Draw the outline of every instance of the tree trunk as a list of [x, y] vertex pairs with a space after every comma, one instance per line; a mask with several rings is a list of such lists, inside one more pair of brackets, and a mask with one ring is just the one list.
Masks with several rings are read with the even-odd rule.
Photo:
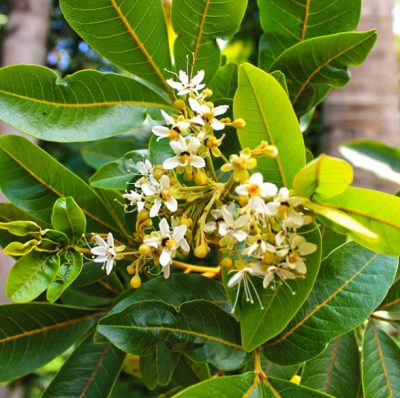
[[[5, 66], [16, 64], [38, 64], [42, 65], [46, 63], [47, 51], [47, 40], [50, 14], [52, 7], [52, 0], [9, 0], [10, 8], [9, 19], [3, 43], [2, 52], [2, 65]], [[16, 130], [4, 123], [0, 122], [0, 133], [7, 134], [14, 133], [18, 133]]]
[[[392, 27], [392, 12], [395, 3], [391, 0], [364, 0], [360, 26], [360, 30], [366, 30], [376, 28], [378, 32], [378, 39], [372, 52], [363, 66], [352, 70], [352, 79], [350, 83], [345, 89], [333, 91], [326, 101], [324, 110], [327, 133], [323, 138], [324, 151], [338, 156], [339, 145], [346, 141], [359, 138], [377, 139], [392, 145], [400, 145], [400, 134], [398, 74], [396, 43]], [[393, 192], [397, 190], [395, 186], [376, 177], [370, 173], [357, 170], [355, 184], [361, 186]]]

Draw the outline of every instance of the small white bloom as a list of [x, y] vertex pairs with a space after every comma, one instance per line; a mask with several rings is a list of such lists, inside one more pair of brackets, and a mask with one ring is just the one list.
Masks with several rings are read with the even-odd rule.
[[168, 210], [172, 212], [176, 211], [178, 207], [178, 203], [176, 199], [172, 195], [170, 191], [170, 180], [167, 175], [163, 175], [160, 180], [160, 185], [159, 183], [158, 189], [156, 193], [157, 196], [153, 203], [153, 205], [150, 211], [150, 217], [155, 217], [158, 215], [162, 205], [164, 203]]
[[153, 127], [152, 132], [158, 137], [157, 141], [163, 138], [176, 139], [182, 134], [180, 133], [187, 134], [190, 128], [191, 124], [190, 122], [178, 119], [180, 118], [175, 118], [166, 113], [165, 111], [161, 110], [161, 112], [164, 118], [166, 123], [169, 127], [161, 126], [157, 126]]
[[153, 174], [154, 170], [153, 166], [150, 161], [146, 159], [145, 161], [141, 162], [137, 162], [135, 166], [139, 175], [142, 176], [135, 183], [135, 187], [140, 188], [145, 183], [149, 181], [150, 181], [151, 184], [157, 184], [157, 182], [154, 177]]
[[143, 210], [145, 206], [145, 203], [142, 195], [132, 190], [128, 191], [122, 195], [123, 198], [129, 201], [129, 205], [124, 205], [125, 207], [130, 206], [137, 209], [139, 212]]
[[245, 230], [248, 225], [249, 221], [249, 217], [246, 215], [242, 215], [235, 219], [234, 216], [235, 206], [233, 202], [228, 206], [223, 206], [221, 210], [222, 216], [224, 221], [219, 223], [218, 233], [221, 237], [225, 237], [229, 236], [234, 238], [237, 242], [243, 242], [247, 237], [247, 233]]
[[250, 177], [250, 181], [246, 184], [240, 185], [236, 188], [236, 193], [242, 196], [249, 196], [249, 206], [257, 212], [260, 213], [265, 213], [267, 208], [263, 199], [274, 196], [278, 191], [277, 185], [267, 182], [263, 182], [263, 177], [261, 173], [255, 173]]
[[108, 276], [112, 271], [115, 261], [117, 257], [117, 253], [124, 250], [126, 246], [122, 246], [114, 247], [114, 239], [112, 234], [108, 232], [107, 239], [107, 243], [100, 235], [95, 235], [94, 238], [97, 244], [98, 245], [90, 249], [92, 255], [97, 256], [92, 260], [97, 263], [104, 263], [102, 268], [106, 270]]
[[176, 250], [180, 248], [186, 252], [190, 252], [190, 248], [184, 236], [185, 236], [187, 229], [187, 225], [181, 225], [174, 227], [172, 232], [167, 220], [164, 218], [160, 221], [159, 228], [160, 228], [159, 232], [154, 232], [143, 241], [143, 243], [156, 249], [161, 249], [161, 253], [159, 261], [163, 269], [164, 277], [168, 279], [170, 272], [170, 266], [176, 253]]
[[197, 138], [193, 137], [186, 139], [179, 137], [179, 139], [175, 141], [171, 141], [170, 145], [176, 156], [166, 159], [163, 164], [163, 169], [170, 170], [176, 168], [180, 166], [186, 167], [187, 166], [192, 166], [196, 168], [201, 168], [205, 167], [205, 160], [201, 157], [196, 154], [201, 144]]
[[248, 257], [262, 257], [262, 255], [266, 252], [275, 253], [276, 251], [276, 247], [267, 242], [261, 239], [259, 239], [253, 243], [242, 251], [242, 254]]
[[201, 84], [205, 76], [204, 70], [201, 70], [192, 78], [190, 80], [188, 74], [181, 70], [177, 76], [179, 79], [179, 83], [171, 79], [168, 79], [167, 82], [171, 87], [178, 91], [178, 95], [180, 96], [194, 92], [196, 93], [204, 88], [206, 84]]
[[191, 119], [192, 122], [203, 126], [206, 122], [209, 123], [212, 129], [217, 131], [225, 129], [225, 125], [215, 117], [225, 114], [229, 108], [229, 105], [224, 105], [218, 106], [214, 108], [210, 108], [207, 104], [201, 103], [193, 98], [189, 98], [189, 104], [192, 110], [197, 113], [197, 116]]

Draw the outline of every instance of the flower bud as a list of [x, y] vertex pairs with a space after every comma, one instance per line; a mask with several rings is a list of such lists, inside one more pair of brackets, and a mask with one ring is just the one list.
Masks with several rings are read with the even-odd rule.
[[189, 230], [193, 224], [193, 223], [192, 219], [185, 216], [181, 216], [179, 219], [179, 223], [182, 225], [186, 225], [188, 228]]
[[174, 102], [175, 109], [176, 108], [178, 110], [182, 112], [184, 112], [186, 108], [185, 102], [183, 100], [179, 99]]
[[147, 256], [151, 255], [152, 251], [152, 248], [149, 246], [145, 244], [142, 244], [139, 248], [139, 253], [142, 255]]
[[208, 98], [212, 96], [213, 95], [213, 91], [211, 89], [205, 88], [207, 89], [204, 89], [202, 93], [204, 98]]
[[249, 197], [247, 196], [239, 196], [238, 203], [239, 201], [240, 206], [244, 207], [245, 206], [247, 205], [249, 201]]
[[193, 174], [192, 170], [190, 170], [186, 169], [183, 177], [185, 181], [189, 182], [192, 181], [193, 181]]
[[151, 219], [147, 219], [143, 224], [144, 227], [147, 228], [151, 228], [153, 225], [153, 223]]
[[195, 256], [200, 259], [205, 258], [210, 250], [210, 249], [206, 243], [204, 241], [203, 243], [195, 248], [194, 253]]
[[136, 267], [132, 264], [130, 264], [130, 265], [126, 267], [126, 270], [129, 275], [134, 275], [136, 272]]
[[141, 285], [141, 279], [139, 275], [137, 274], [135, 275], [134, 275], [130, 281], [130, 284], [132, 288], [136, 289], [140, 287]]
[[221, 262], [221, 266], [229, 269], [232, 268], [233, 264], [233, 261], [231, 257], [225, 257]]
[[197, 185], [202, 186], [207, 185], [208, 181], [208, 177], [206, 173], [202, 170], [196, 170], [194, 180]]
[[236, 128], [237, 129], [241, 129], [245, 127], [246, 125], [246, 123], [244, 119], [240, 118], [236, 119], [232, 122], [232, 127]]
[[165, 173], [163, 169], [161, 168], [163, 167], [157, 166], [154, 171], [153, 174], [154, 178], [159, 181], [161, 178]]
[[137, 222], [142, 222], [148, 219], [149, 219], [149, 212], [146, 210], [142, 210], [142, 211], [138, 213], [137, 218]]

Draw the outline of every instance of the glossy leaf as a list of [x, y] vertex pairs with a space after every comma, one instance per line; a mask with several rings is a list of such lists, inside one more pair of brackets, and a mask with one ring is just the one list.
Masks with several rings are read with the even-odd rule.
[[368, 325], [364, 336], [362, 356], [362, 370], [363, 390], [365, 398], [394, 398], [400, 395], [400, 348], [386, 333], [379, 329], [372, 320]]
[[57, 276], [55, 280], [49, 285], [47, 292], [47, 300], [50, 302], [55, 302], [62, 294], [76, 279], [79, 275], [82, 269], [83, 263], [83, 259], [81, 254], [76, 252], [71, 251], [71, 252], [66, 253]]
[[256, 398], [260, 397], [271, 398], [313, 398], [332, 397], [314, 390], [299, 386], [290, 382], [270, 377], [265, 382], [260, 382], [259, 378], [252, 372], [239, 375], [212, 378], [203, 382], [190, 387], [174, 396], [177, 398], [193, 398], [191, 397], [202, 398], [216, 397], [223, 398]]
[[3, 193], [17, 206], [34, 217], [47, 223], [50, 221], [52, 211], [50, 205], [58, 199], [67, 196], [72, 196], [86, 216], [89, 230], [99, 232], [119, 231], [117, 227], [104, 204], [96, 193], [82, 180], [59, 163], [37, 146], [25, 138], [18, 136], [1, 136], [0, 141], [0, 186]]
[[321, 268], [312, 293], [295, 317], [277, 339], [267, 344], [266, 354], [269, 359], [277, 363], [285, 365], [299, 363], [317, 356], [325, 349], [326, 345], [336, 337], [347, 333], [367, 318], [371, 314], [384, 298], [392, 283], [397, 270], [397, 258], [381, 255], [370, 251], [360, 246], [354, 242], [350, 242], [333, 251], [329, 256], [322, 261]]
[[140, 355], [147, 355], [160, 341], [164, 341], [171, 350], [184, 351], [194, 360], [201, 362], [208, 361], [218, 368], [224, 370], [233, 370], [242, 366], [246, 355], [241, 349], [239, 326], [231, 316], [218, 307], [210, 303], [202, 301], [194, 301], [182, 304], [178, 309], [159, 301], [145, 301], [133, 303], [122, 311], [102, 318], [99, 323], [98, 331], [119, 348], [128, 353]]
[[158, 385], [165, 386], [169, 384], [181, 357], [180, 353], [171, 351], [168, 349], [165, 343], [161, 341], [157, 344], [152, 352], [148, 355], [140, 357], [140, 371], [144, 384], [145, 382], [146, 387], [153, 390]]
[[127, 153], [123, 158], [107, 163], [97, 170], [97, 171], [90, 179], [90, 184], [92, 187], [110, 190], [124, 190], [128, 188], [127, 185], [132, 179], [136, 171], [136, 163], [142, 161], [147, 157], [147, 150], [136, 150]]
[[41, 242], [39, 240], [33, 239], [23, 243], [21, 242], [12, 242], [7, 245], [2, 251], [2, 254], [4, 254], [12, 256], [23, 256], [38, 248]]
[[325, 155], [322, 155], [310, 162], [296, 174], [293, 183], [293, 188], [298, 196], [309, 198], [315, 196], [319, 198], [329, 198], [341, 194], [349, 187], [353, 180], [353, 170], [350, 164], [343, 160]]
[[124, 136], [120, 137], [114, 137], [112, 138], [89, 143], [84, 146], [81, 153], [84, 160], [87, 164], [95, 169], [97, 169], [107, 163], [118, 160], [126, 154], [127, 150], [132, 151], [140, 148], [144, 145], [133, 136]]
[[392, 312], [390, 311], [400, 311], [400, 280], [397, 280], [390, 289], [387, 295], [382, 303], [379, 308], [380, 310]]
[[226, 99], [233, 99], [235, 93], [238, 86], [238, 65], [235, 63], [228, 63], [219, 69], [210, 84], [210, 89], [214, 92], [212, 97], [213, 101], [217, 100]]
[[123, 69], [167, 91], [171, 90], [164, 77], [169, 74], [164, 69], [171, 69], [167, 29], [161, 1], [157, 0], [148, 0], [146, 4], [139, 2], [127, 2], [123, 0], [98, 0], [90, 2], [83, 2], [79, 0], [61, 0], [60, 5], [64, 16], [69, 24], [89, 45], [106, 58]]
[[327, 199], [318, 199], [320, 203], [332, 209], [342, 211], [369, 230], [378, 235], [379, 240], [367, 240], [364, 236], [357, 233], [350, 233], [349, 236], [359, 243], [375, 251], [391, 255], [400, 255], [400, 198], [396, 196], [376, 191], [366, 189], [350, 187], [343, 194]]
[[295, 174], [306, 164], [304, 143], [297, 119], [289, 100], [284, 90], [275, 78], [260, 69], [248, 64], [244, 64], [239, 67], [239, 86], [234, 99], [234, 118], [243, 118], [246, 122], [246, 127], [237, 131], [240, 143], [243, 148], [248, 147], [254, 150], [263, 140], [278, 148], [278, 156], [273, 159], [262, 157], [257, 158], [258, 168], [263, 174], [266, 180], [282, 186], [290, 187]]
[[174, 46], [174, 56], [177, 69], [186, 71], [188, 65], [194, 64], [194, 72], [205, 69], [206, 77], [205, 81], [209, 82], [215, 74], [220, 66], [221, 52], [216, 39], [219, 38], [228, 38], [233, 35], [240, 25], [245, 13], [247, 6], [247, 0], [199, 0], [194, 2], [189, 0], [175, 0], [172, 3], [172, 12], [171, 17], [174, 30], [177, 34]]
[[110, 344], [103, 345], [93, 344], [93, 335], [89, 335], [75, 350], [62, 367], [43, 394], [42, 398], [54, 398], [59, 397], [70, 398], [74, 397], [97, 398], [108, 398], [119, 374], [124, 360], [125, 354]]
[[179, 386], [186, 387], [190, 386], [199, 382], [211, 378], [210, 370], [207, 363], [198, 363], [193, 361], [189, 359], [186, 355], [182, 354], [178, 363], [176, 367], [175, 372], [173, 376], [173, 381], [179, 385]]
[[355, 166], [371, 172], [384, 179], [390, 181], [400, 184], [400, 148], [391, 146], [381, 142], [372, 140], [356, 140], [343, 144], [340, 148], [340, 153]]
[[345, 243], [346, 243], [347, 238], [345, 235], [341, 234], [326, 226], [322, 226], [321, 230], [322, 240], [322, 256], [323, 260], [326, 257], [334, 250], [338, 247]]
[[22, 221], [16, 220], [18, 221], [0, 222], [0, 230], [7, 230], [11, 234], [18, 236], [24, 236], [29, 235], [38, 236], [40, 233], [40, 226], [34, 222], [30, 221]]
[[342, 87], [348, 83], [350, 77], [348, 66], [357, 66], [364, 62], [376, 39], [376, 31], [368, 32], [351, 32], [313, 38], [295, 45], [281, 54], [271, 67], [271, 70], [279, 70], [285, 74], [289, 90], [290, 98], [295, 110], [298, 115], [305, 114], [324, 99], [331, 87]]
[[360, 356], [357, 342], [353, 331], [351, 333], [338, 337], [332, 341], [321, 355], [314, 359], [306, 363], [301, 378], [301, 384], [309, 387], [332, 395], [338, 398], [353, 398], [357, 397], [360, 386]]
[[72, 197], [67, 197], [58, 199], [54, 204], [51, 219], [52, 224], [55, 229], [64, 233], [73, 241], [79, 241], [82, 237], [82, 236], [86, 231], [86, 220], [85, 216], [83, 212]]
[[93, 324], [97, 314], [92, 311], [57, 305], [52, 305], [41, 303], [4, 305], [0, 306], [0, 364], [0, 382], [11, 380], [24, 375], [44, 365], [51, 360], [62, 353], [84, 335]]
[[[242, 308], [240, 315], [241, 331], [243, 343], [243, 347], [249, 352], [271, 339], [281, 332], [295, 315], [306, 299], [312, 289], [319, 270], [321, 255], [321, 237], [317, 224], [312, 224], [304, 228], [301, 232], [307, 241], [316, 244], [319, 249], [312, 254], [308, 255], [306, 259], [307, 273], [305, 278], [288, 281], [284, 284], [278, 282], [274, 291], [270, 288], [266, 289], [259, 287], [258, 292], [263, 306], [262, 310], [257, 303], [252, 304], [244, 302]], [[295, 296], [291, 293], [295, 291]]]
[[6, 292], [8, 296], [13, 302], [20, 303], [28, 302], [33, 300], [46, 290], [50, 283], [54, 281], [60, 268], [60, 260], [58, 255], [49, 254], [32, 251], [32, 252], [18, 260], [14, 265], [9, 274], [6, 286]]
[[37, 65], [14, 65], [0, 69], [0, 119], [29, 135], [48, 141], [68, 142], [89, 141], [125, 133], [142, 124], [149, 107], [168, 107], [168, 103], [153, 91], [142, 84], [128, 77], [111, 73], [106, 74], [95, 71], [81, 71], [61, 79], [51, 70]]
[[334, 2], [330, 0], [320, 0], [316, 2], [309, 0], [291, 1], [269, 0], [258, 0], [260, 12], [260, 20], [262, 28], [265, 33], [261, 39], [260, 48], [260, 64], [266, 71], [272, 65], [275, 59], [287, 49], [298, 43], [311, 38], [321, 36], [342, 32], [351, 31], [357, 27], [360, 16], [361, 6], [361, 0], [338, 0]]

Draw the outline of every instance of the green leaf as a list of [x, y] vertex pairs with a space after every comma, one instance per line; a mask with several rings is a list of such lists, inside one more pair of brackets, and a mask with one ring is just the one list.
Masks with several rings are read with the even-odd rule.
[[313, 196], [320, 199], [329, 198], [341, 194], [349, 187], [353, 180], [353, 170], [350, 164], [343, 160], [325, 155], [322, 155], [310, 162], [297, 173], [293, 182], [293, 189], [298, 196], [309, 198]]
[[309, 0], [294, 1], [266, 0], [258, 0], [258, 4], [260, 11], [260, 20], [262, 29], [265, 33], [261, 39], [260, 48], [260, 65], [267, 71], [276, 58], [287, 49], [296, 44], [305, 40], [316, 37], [354, 30], [357, 26], [359, 21], [361, 8], [361, 0], [336, 0], [334, 3], [330, 0], [320, 0], [316, 2]]
[[363, 390], [365, 398], [394, 398], [400, 395], [400, 348], [386, 333], [377, 328], [376, 324], [371, 320], [367, 327], [364, 337], [362, 355], [362, 370]]
[[369, 316], [383, 300], [392, 283], [397, 270], [397, 258], [381, 255], [370, 251], [360, 246], [354, 242], [350, 242], [333, 251], [329, 256], [322, 261], [319, 274], [312, 293], [295, 317], [277, 339], [267, 344], [266, 354], [269, 359], [279, 364], [285, 365], [299, 363], [317, 356], [325, 349], [326, 345], [336, 337], [344, 334], [350, 331]]
[[318, 198], [319, 203], [328, 208], [342, 212], [348, 215], [357, 222], [378, 236], [379, 240], [374, 239], [372, 240], [368, 239], [363, 235], [356, 232], [349, 232], [350, 237], [362, 245], [374, 251], [391, 255], [400, 255], [400, 198], [396, 196], [384, 193], [366, 189], [350, 187], [343, 193], [337, 196], [327, 199], [323, 199]]
[[224, 66], [218, 69], [217, 73], [209, 85], [211, 90], [213, 91], [213, 101], [220, 100], [232, 99], [234, 96], [238, 86], [238, 65], [235, 63], [229, 63]]
[[282, 87], [287, 95], [288, 97], [289, 95], [289, 93], [286, 81], [286, 77], [285, 76], [281, 71], [277, 70], [270, 73], [279, 83]]
[[381, 142], [373, 140], [356, 140], [345, 143], [340, 148], [340, 153], [355, 166], [371, 172], [384, 179], [395, 183], [400, 184], [400, 148], [391, 146]]
[[84, 335], [93, 324], [97, 314], [92, 311], [64, 306], [39, 303], [27, 304], [0, 305], [0, 364], [0, 382], [11, 380], [24, 375], [44, 365], [54, 358], [62, 353]]
[[79, 275], [82, 269], [83, 265], [83, 259], [81, 254], [76, 252], [71, 251], [71, 252], [66, 253], [64, 261], [61, 265], [60, 269], [56, 278], [49, 286], [47, 292], [47, 300], [50, 302], [55, 302], [62, 294], [76, 279]]
[[79, 0], [61, 0], [60, 4], [64, 17], [72, 28], [92, 47], [103, 56], [121, 68], [167, 91], [171, 91], [164, 76], [169, 74], [164, 69], [170, 69], [170, 59], [167, 28], [161, 0], [149, 0], [145, 3], [120, 0], [97, 0], [93, 2], [83, 2]]
[[10, 272], [7, 281], [6, 288], [6, 292], [8, 296], [13, 302], [20, 303], [28, 302], [33, 300], [46, 290], [49, 284], [55, 279], [60, 267], [60, 260], [58, 255], [49, 255], [49, 254], [32, 251], [32, 252], [23, 257], [16, 262]]
[[[261, 362], [262, 368], [267, 375], [271, 377], [277, 378], [290, 381], [298, 372], [300, 367], [298, 364], [289, 366], [282, 366], [274, 363], [268, 360], [263, 350], [261, 350]], [[254, 361], [252, 361], [253, 368], [254, 370]], [[247, 368], [250, 369], [252, 368]]]
[[174, 46], [174, 57], [177, 70], [187, 71], [188, 65], [194, 64], [194, 71], [204, 70], [206, 73], [205, 81], [209, 82], [215, 74], [220, 66], [221, 56], [221, 52], [216, 39], [219, 38], [228, 38], [233, 35], [240, 25], [245, 13], [247, 6], [247, 0], [198, 0], [194, 2], [185, 0], [175, 0], [172, 3], [172, 10], [171, 17], [174, 30], [177, 34]]
[[[299, 278], [291, 281], [286, 281], [284, 285], [277, 280], [275, 289], [267, 288], [269, 289], [258, 288], [258, 293], [263, 306], [262, 310], [255, 299], [255, 304], [247, 303], [243, 298], [242, 308], [240, 314], [241, 331], [244, 349], [249, 352], [255, 349], [281, 332], [295, 315], [302, 305], [311, 291], [318, 273], [321, 259], [321, 238], [318, 226], [314, 223], [300, 231], [301, 235], [308, 241], [317, 245], [318, 250], [310, 255], [306, 257], [307, 273], [304, 279]], [[291, 292], [295, 292], [294, 296]]]
[[105, 74], [95, 71], [81, 71], [62, 79], [58, 78], [52, 70], [36, 65], [14, 65], [0, 69], [0, 119], [29, 135], [48, 141], [68, 142], [89, 141], [109, 137], [130, 131], [134, 128], [141, 125], [149, 108], [154, 107], [168, 107], [168, 103], [153, 91], [142, 84], [128, 77], [110, 73]]
[[176, 367], [175, 372], [173, 376], [173, 381], [179, 385], [179, 386], [186, 387], [190, 386], [199, 382], [210, 378], [211, 377], [209, 368], [207, 364], [202, 363], [198, 363], [190, 360], [186, 355], [182, 354], [178, 363]]
[[44, 398], [63, 397], [108, 398], [110, 393], [113, 388], [121, 369], [124, 360], [125, 354], [110, 344], [103, 345], [93, 344], [93, 335], [89, 335], [76, 349], [64, 364], [41, 397]]
[[83, 212], [72, 197], [68, 197], [59, 199], [54, 203], [51, 219], [52, 224], [55, 229], [64, 233], [73, 241], [78, 242], [82, 237], [82, 236], [86, 231], [86, 218]]
[[2, 250], [2, 254], [6, 254], [12, 256], [24, 256], [31, 252], [33, 250], [37, 249], [41, 242], [39, 240], [33, 239], [24, 243], [20, 242], [12, 242], [9, 244]]
[[325, 351], [318, 357], [306, 363], [301, 378], [302, 385], [342, 398], [357, 398], [360, 385], [360, 356], [357, 341], [353, 332], [350, 333], [337, 338], [330, 343]]
[[41, 229], [39, 225], [34, 222], [30, 221], [12, 221], [8, 222], [0, 222], [0, 230], [7, 230], [11, 234], [18, 236], [22, 236], [31, 235], [36, 236], [40, 235], [40, 231]]
[[169, 384], [181, 357], [181, 353], [170, 351], [164, 342], [160, 341], [155, 347], [153, 351], [148, 355], [140, 357], [140, 371], [144, 384], [145, 382], [146, 387], [153, 390], [158, 385], [165, 386]]
[[367, 32], [357, 32], [341, 33], [309, 39], [293, 46], [280, 55], [271, 67], [271, 70], [279, 70], [285, 74], [292, 103], [297, 114], [301, 115], [306, 113], [323, 100], [331, 87], [342, 87], [348, 83], [350, 77], [348, 66], [357, 66], [364, 62], [376, 39], [376, 31]]
[[321, 229], [322, 241], [322, 256], [323, 260], [326, 257], [334, 250], [338, 247], [345, 243], [346, 243], [347, 238], [346, 236], [335, 231], [331, 228], [324, 226], [323, 225]]
[[144, 144], [139, 142], [139, 140], [133, 136], [123, 137], [113, 137], [112, 139], [108, 139], [92, 142], [85, 145], [82, 150], [81, 154], [84, 160], [87, 164], [95, 169], [99, 168], [105, 164], [119, 159], [125, 155], [128, 149], [131, 151], [141, 148]]
[[147, 150], [135, 150], [125, 154], [123, 158], [107, 163], [98, 169], [96, 173], [90, 178], [90, 184], [92, 187], [110, 190], [125, 190], [128, 184], [132, 179], [136, 170], [136, 163], [143, 160], [147, 155]]
[[104, 204], [97, 194], [82, 180], [55, 160], [40, 148], [25, 138], [18, 136], [0, 136], [0, 186], [3, 193], [17, 206], [37, 219], [46, 223], [50, 221], [52, 208], [48, 205], [54, 203], [59, 197], [72, 196], [86, 216], [89, 230], [95, 232], [120, 232]]
[[157, 137], [153, 134], [149, 141], [148, 153], [148, 157], [150, 161], [153, 165], [162, 165], [164, 161], [168, 158], [175, 156], [175, 155], [169, 144], [169, 140], [163, 139], [157, 142]]
[[215, 305], [204, 301], [194, 301], [182, 304], [179, 308], [171, 306], [159, 301], [145, 301], [133, 303], [122, 311], [102, 318], [99, 323], [98, 331], [116, 346], [125, 352], [138, 355], [147, 355], [160, 341], [164, 341], [171, 350], [184, 351], [190, 358], [199, 362], [209, 362], [219, 369], [224, 370], [230, 370], [237, 369], [243, 365], [246, 355], [241, 348], [240, 340], [239, 325], [231, 316]]
[[302, 387], [286, 381], [270, 377], [262, 383], [259, 379], [252, 371], [241, 375], [212, 378], [203, 382], [190, 387], [174, 396], [176, 398], [207, 398], [211, 397], [228, 398], [256, 398], [260, 397], [271, 398], [312, 398], [333, 397], [308, 388]]
[[257, 159], [259, 169], [267, 180], [282, 186], [290, 187], [295, 174], [306, 164], [304, 143], [297, 119], [289, 100], [284, 90], [274, 77], [250, 64], [244, 64], [239, 67], [239, 86], [234, 99], [234, 118], [243, 118], [246, 122], [246, 127], [237, 131], [242, 148], [248, 147], [254, 150], [262, 141], [266, 141], [271, 145], [275, 145], [279, 152], [276, 158], [272, 159], [261, 157]]
[[[398, 279], [392, 286], [389, 291], [387, 295], [382, 303], [379, 308], [380, 310], [392, 312], [393, 311], [400, 311], [400, 279]], [[400, 267], [397, 269], [400, 270]]]

